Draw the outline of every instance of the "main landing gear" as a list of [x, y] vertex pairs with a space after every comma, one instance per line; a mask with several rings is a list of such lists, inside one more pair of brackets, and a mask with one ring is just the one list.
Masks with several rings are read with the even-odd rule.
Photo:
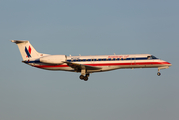
[[87, 81], [90, 74], [86, 72], [88, 71], [84, 68], [82, 69], [81, 70], [81, 75], [78, 77], [82, 80]]
[[89, 74], [84, 75], [86, 76], [82, 75], [81, 75], [78, 77], [82, 80], [87, 81], [89, 76]]

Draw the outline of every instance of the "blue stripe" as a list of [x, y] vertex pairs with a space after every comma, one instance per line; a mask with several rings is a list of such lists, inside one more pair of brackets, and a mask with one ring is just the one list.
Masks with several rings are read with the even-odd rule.
[[[72, 59], [74, 60], [69, 59], [66, 61], [71, 62], [76, 62], [85, 61], [83, 62], [88, 61], [93, 61], [91, 60], [96, 61], [114, 61], [127, 60], [152, 60], [147, 58], [147, 57], [143, 57], [139, 58], [125, 58], [127, 59], [123, 58], [119, 58], [113, 59], [114, 58], [105, 59], [107, 58], [101, 59], [103, 58], [95, 59]], [[157, 58], [151, 58], [154, 59], [159, 59]]]
[[30, 56], [31, 58], [31, 56], [27, 48], [25, 46], [25, 51], [29, 59]]
[[[119, 59], [121, 58], [114, 59], [110, 59], [112, 58], [106, 59], [107, 58], [103, 59], [101, 58], [97, 60], [98, 59], [73, 59], [75, 60], [68, 59], [67, 62], [81, 62], [79, 61], [84, 62], [93, 61], [91, 60], [96, 61], [115, 61], [128, 60], [153, 60], [151, 59], [146, 58], [148, 57], [144, 57], [142, 58], [129, 58], [123, 59], [124, 58]], [[34, 61], [26, 61], [26, 63], [41, 63], [39, 59], [38, 59]], [[152, 58], [155, 59], [159, 59], [157, 58]]]
[[26, 63], [41, 63], [39, 59], [38, 59], [34, 61], [26, 61]]

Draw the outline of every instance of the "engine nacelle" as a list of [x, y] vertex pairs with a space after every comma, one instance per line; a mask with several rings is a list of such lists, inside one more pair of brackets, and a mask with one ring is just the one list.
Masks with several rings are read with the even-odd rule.
[[49, 56], [45, 56], [40, 58], [40, 62], [44, 63], [53, 64], [63, 64], [64, 61], [65, 63], [67, 59], [66, 55], [47, 55]]

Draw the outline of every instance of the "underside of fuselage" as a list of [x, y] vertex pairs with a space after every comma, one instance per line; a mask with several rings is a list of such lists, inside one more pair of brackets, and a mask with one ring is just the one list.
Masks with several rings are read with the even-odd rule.
[[[116, 65], [102, 66], [98, 66], [96, 67], [101, 67], [101, 69], [97, 70], [86, 70], [86, 74], [87, 73], [102, 72], [114, 70], [119, 69], [127, 69], [142, 68], [159, 68], [164, 67], [162, 68], [167, 68], [170, 66], [167, 64], [149, 64], [151, 65], [145, 64], [141, 65], [137, 65], [137, 63], [129, 65]], [[28, 63], [30, 64], [27, 63], [27, 64], [32, 66], [38, 68], [46, 70], [58, 71], [62, 71], [77, 72], [81, 72], [81, 69], [76, 70], [70, 67], [66, 64], [58, 65], [40, 64], [32, 64]]]

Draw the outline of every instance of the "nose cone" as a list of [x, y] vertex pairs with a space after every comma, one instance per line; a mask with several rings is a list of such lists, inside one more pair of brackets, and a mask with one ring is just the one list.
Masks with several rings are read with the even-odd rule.
[[168, 66], [172, 66], [172, 64], [168, 62], [167, 61]]

